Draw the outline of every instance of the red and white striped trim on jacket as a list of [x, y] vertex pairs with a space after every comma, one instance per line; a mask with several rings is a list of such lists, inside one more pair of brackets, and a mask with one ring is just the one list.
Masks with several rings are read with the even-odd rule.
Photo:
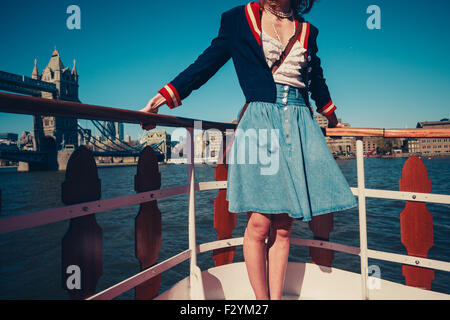
[[332, 114], [337, 108], [330, 99], [330, 102], [321, 109], [317, 111], [319, 112], [319, 113], [325, 116], [328, 116]]
[[[253, 35], [260, 46], [261, 46], [261, 18], [260, 9], [261, 5], [257, 2], [253, 1], [246, 5], [245, 10], [246, 18]], [[298, 38], [298, 40], [303, 48], [308, 49], [308, 42], [310, 30], [310, 24], [307, 22], [302, 22], [302, 31]], [[298, 28], [299, 24], [297, 20], [295, 20], [296, 28]]]
[[160, 90], [158, 92], [164, 96], [170, 109], [176, 108], [182, 104], [181, 100], [177, 91], [173, 85], [169, 83]]
[[251, 30], [256, 40], [261, 47], [261, 22], [260, 7], [260, 3], [253, 1], [246, 5], [245, 10], [246, 17]]
[[[300, 35], [299, 36], [298, 40], [303, 48], [307, 50], [308, 48], [308, 43], [310, 31], [310, 24], [307, 22], [303, 22], [302, 25], [302, 31]], [[298, 23], [296, 20], [296, 28], [298, 28]]]

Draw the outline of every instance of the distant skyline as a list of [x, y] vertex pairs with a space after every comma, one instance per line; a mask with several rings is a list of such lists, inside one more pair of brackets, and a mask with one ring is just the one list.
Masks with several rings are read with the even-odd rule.
[[[44, 0], [25, 0], [21, 1], [2, 1], [0, 5], [2, 49], [0, 53], [0, 70], [23, 75], [30, 76], [37, 58], [40, 73], [48, 62], [55, 45], [60, 53], [64, 65], [71, 68], [75, 58], [80, 78], [79, 98], [84, 103], [135, 110], [140, 110], [157, 91], [195, 60], [217, 34], [221, 13], [231, 8], [249, 2], [236, 0], [222, 1], [189, 1], [173, 0], [169, 2], [130, 0], [126, 1], [86, 0], [64, 1]], [[321, 0], [305, 18], [319, 28], [319, 55], [333, 100], [337, 106], [337, 116], [353, 127], [415, 128], [417, 122], [438, 120], [450, 117], [448, 98], [450, 83], [450, 62], [447, 55], [450, 50], [449, 22], [450, 0], [419, 1], [415, 0], [341, 1]], [[231, 123], [244, 103], [244, 98], [230, 60], [210, 81], [183, 101], [183, 105], [171, 111], [167, 106], [160, 108], [161, 114]], [[0, 113], [0, 132], [19, 133], [32, 130], [32, 117]], [[80, 30], [70, 30], [67, 26], [67, 8], [75, 3], [81, 10]], [[370, 5], [377, 5], [381, 11], [381, 30], [370, 30], [365, 23], [371, 14], [365, 12]], [[125, 132], [135, 140], [145, 133], [139, 125], [125, 124]], [[92, 129], [85, 120], [80, 120], [82, 125]], [[173, 128], [158, 127], [172, 132]]]

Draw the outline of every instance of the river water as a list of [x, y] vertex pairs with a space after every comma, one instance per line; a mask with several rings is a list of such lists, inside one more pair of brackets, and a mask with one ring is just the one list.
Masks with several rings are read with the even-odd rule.
[[[68, 299], [67, 293], [61, 286], [61, 241], [69, 226], [69, 221], [64, 221], [0, 236], [0, 299]], [[139, 263], [134, 254], [134, 219], [138, 212], [139, 206], [129, 206], [120, 209], [96, 214], [97, 221], [103, 231], [103, 273], [97, 285], [98, 292], [139, 272]], [[65, 177], [65, 172], [20, 172], [0, 171], [0, 188], [2, 192], [2, 217], [27, 213], [45, 209], [63, 206], [61, 199], [61, 185]], [[367, 198], [368, 245], [370, 249], [406, 254], [406, 248], [401, 244], [399, 215], [406, 203], [402, 201]], [[163, 242], [159, 257], [159, 262], [187, 249], [188, 245], [187, 219], [188, 215], [187, 195], [180, 195], [158, 201], [158, 206], [162, 214], [162, 232]], [[375, 189], [398, 190], [398, 182], [405, 159], [388, 159], [370, 158], [365, 160], [366, 187]], [[428, 204], [427, 207], [433, 216], [434, 230], [434, 244], [428, 253], [431, 259], [450, 261], [450, 205]], [[99, 168], [99, 175], [102, 185], [102, 199], [133, 194], [136, 166]], [[213, 202], [218, 190], [200, 191], [196, 194], [197, 225], [197, 244], [216, 240], [217, 235], [213, 227]], [[329, 240], [339, 243], [359, 247], [359, 234], [358, 213], [357, 208], [335, 213], [334, 227]], [[432, 193], [450, 194], [450, 158], [423, 159], [432, 183]], [[161, 165], [162, 189], [187, 183], [187, 165]], [[381, 278], [404, 284], [401, 265], [369, 258], [369, 265], [379, 266], [381, 273]], [[160, 293], [188, 275], [189, 265], [188, 260], [163, 274]], [[332, 266], [359, 273], [360, 269], [359, 257], [336, 251]], [[350, 186], [357, 187], [356, 160], [337, 160], [339, 165]], [[450, 294], [450, 273], [436, 270], [432, 290]], [[290, 261], [310, 262], [309, 248], [291, 245]], [[214, 181], [214, 169], [207, 165], [198, 165], [195, 172], [197, 181]], [[295, 221], [291, 236], [302, 238], [313, 238], [306, 222]], [[238, 223], [233, 234], [234, 238], [243, 236], [247, 219], [246, 214], [238, 216]], [[198, 261], [202, 270], [213, 266], [212, 251], [200, 255]], [[134, 299], [134, 289], [122, 294], [118, 299]], [[243, 261], [242, 247], [237, 247], [235, 261]]]

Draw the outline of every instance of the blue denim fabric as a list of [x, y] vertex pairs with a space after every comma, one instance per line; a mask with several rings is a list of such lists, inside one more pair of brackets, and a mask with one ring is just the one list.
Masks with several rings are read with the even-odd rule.
[[[238, 213], [251, 211], [270, 214], [287, 213], [294, 218], [310, 221], [312, 216], [349, 209], [357, 206], [357, 201], [329, 149], [323, 134], [310, 109], [306, 104], [301, 93], [301, 89], [282, 84], [277, 84], [277, 103], [251, 102], [239, 123], [228, 160], [228, 180], [227, 199], [229, 203], [229, 211]], [[244, 153], [245, 157], [238, 158]]]

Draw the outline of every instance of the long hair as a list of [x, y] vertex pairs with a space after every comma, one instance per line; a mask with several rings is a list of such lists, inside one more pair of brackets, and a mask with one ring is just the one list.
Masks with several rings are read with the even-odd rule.
[[[307, 13], [312, 9], [313, 5], [316, 0], [291, 0], [291, 7], [293, 11], [296, 15], [301, 16]], [[261, 0], [262, 5], [263, 4], [267, 3], [270, 7], [277, 8], [278, 6], [278, 0]]]

